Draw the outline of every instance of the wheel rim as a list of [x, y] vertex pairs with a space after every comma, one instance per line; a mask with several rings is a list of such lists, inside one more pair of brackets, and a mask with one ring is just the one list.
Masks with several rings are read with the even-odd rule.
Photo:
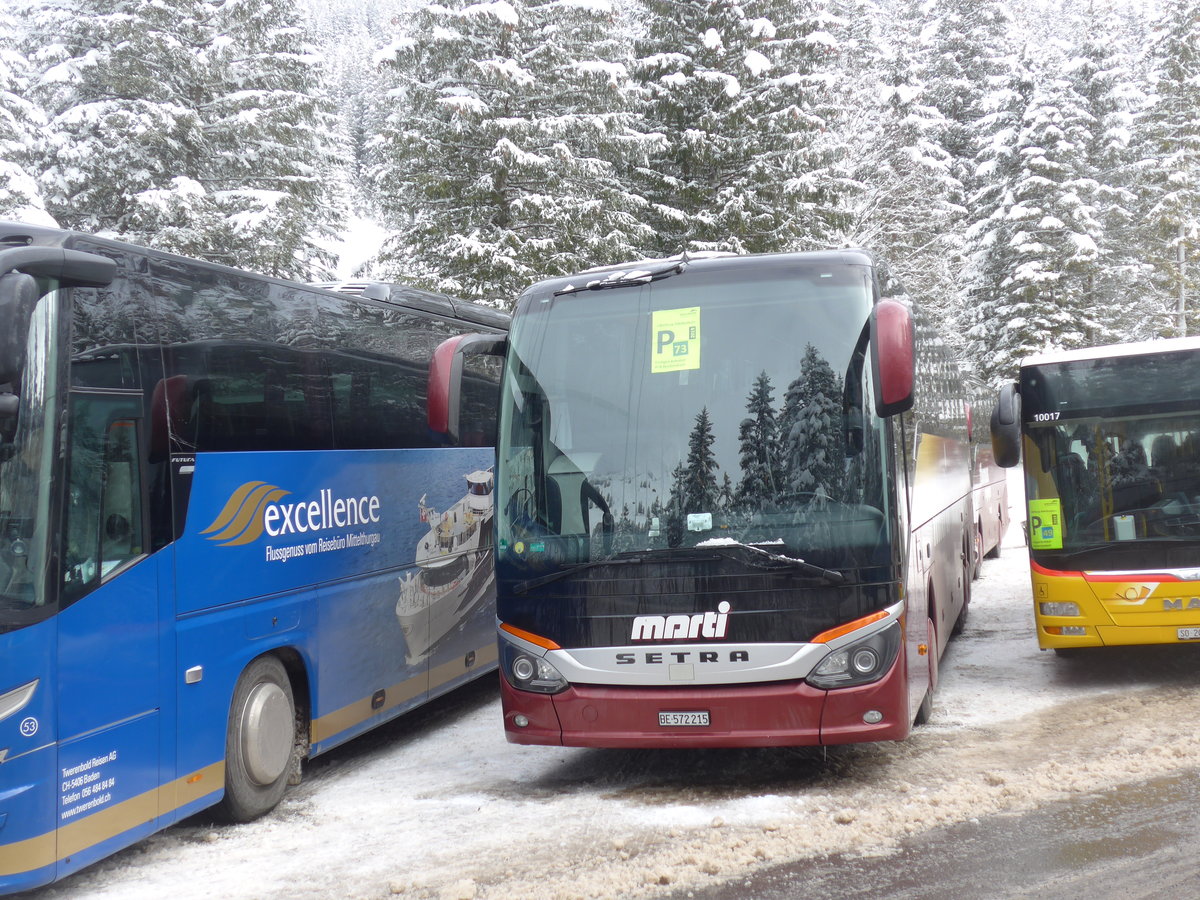
[[259, 683], [251, 691], [244, 706], [241, 724], [241, 743], [242, 757], [247, 775], [259, 785], [270, 785], [286, 771], [294, 744], [294, 724], [292, 708], [288, 696], [279, 685], [272, 683]]

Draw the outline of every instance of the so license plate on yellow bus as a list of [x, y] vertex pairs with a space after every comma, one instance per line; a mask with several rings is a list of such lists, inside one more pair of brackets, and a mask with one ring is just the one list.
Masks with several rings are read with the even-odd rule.
[[1200, 627], [1181, 627], [1177, 629], [1177, 639], [1181, 641], [1191, 641], [1200, 640]]

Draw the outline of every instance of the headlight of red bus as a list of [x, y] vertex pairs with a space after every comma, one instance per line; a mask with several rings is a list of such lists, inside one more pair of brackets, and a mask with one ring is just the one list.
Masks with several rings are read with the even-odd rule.
[[501, 663], [505, 677], [513, 687], [522, 690], [550, 694], [560, 693], [570, 685], [553, 665], [542, 658], [533, 655], [505, 640], [501, 640]]
[[886, 628], [829, 653], [812, 671], [806, 680], [814, 686], [823, 689], [830, 689], [865, 684], [878, 680], [889, 670], [897, 655], [900, 642], [900, 627], [898, 622], [894, 622]]

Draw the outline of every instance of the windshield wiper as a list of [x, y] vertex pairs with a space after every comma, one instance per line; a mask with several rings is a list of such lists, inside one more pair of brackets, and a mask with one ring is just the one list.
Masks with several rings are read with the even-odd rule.
[[[843, 573], [812, 564], [800, 559], [774, 554], [752, 545], [735, 542], [713, 542], [698, 545], [694, 548], [648, 550], [617, 557], [585, 561], [541, 576], [516, 583], [512, 589], [514, 594], [524, 594], [531, 590], [603, 565], [638, 565], [652, 561], [686, 562], [709, 561], [723, 557], [737, 560], [759, 568], [777, 571], [786, 568], [822, 578], [833, 584], [843, 584], [847, 579]], [[688, 552], [689, 550], [706, 552]]]
[[640, 564], [646, 561], [648, 557], [644, 555], [633, 555], [635, 556], [617, 557], [592, 560], [576, 564], [545, 575], [519, 582], [513, 586], [513, 593], [523, 594], [532, 589], [548, 584], [589, 569], [603, 565], [633, 565]]
[[767, 564], [761, 567], [773, 569], [784, 568], [793, 568], [810, 575], [818, 576], [832, 584], [844, 584], [847, 577], [841, 572], [809, 563], [801, 559], [769, 552], [753, 545], [734, 541], [719, 540], [697, 544], [698, 549], [710, 550], [731, 557], [738, 553], [737, 558], [754, 566], [757, 560]]
[[630, 551], [624, 555], [586, 561], [534, 578], [519, 582], [513, 586], [513, 593], [523, 594], [534, 588], [542, 586], [599, 566], [610, 565], [638, 565], [653, 561], [687, 562], [711, 561], [719, 558], [719, 554], [689, 552], [689, 548]]
[[615, 271], [602, 278], [598, 278], [581, 284], [571, 284], [555, 292], [555, 296], [570, 294], [590, 290], [599, 290], [642, 285], [683, 273], [691, 261], [685, 252], [677, 259], [666, 264], [651, 268], [640, 268]]

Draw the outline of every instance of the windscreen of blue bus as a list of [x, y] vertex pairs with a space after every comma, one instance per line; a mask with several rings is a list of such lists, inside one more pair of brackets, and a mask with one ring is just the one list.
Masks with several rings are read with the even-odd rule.
[[843, 572], [890, 561], [885, 424], [873, 414], [867, 328], [872, 296], [869, 268], [845, 264], [780, 266], [746, 265], [746, 260], [695, 264], [680, 274], [643, 285], [555, 293], [535, 288], [514, 320], [502, 402], [497, 544], [502, 576], [535, 580], [570, 566], [654, 554], [656, 558], [735, 548], [749, 567], [768, 560], [759, 551]]
[[1111, 357], [1025, 367], [1021, 373], [1031, 551], [1036, 561], [1056, 570], [1107, 569], [1195, 568], [1200, 562], [1195, 549], [1200, 537], [1200, 370], [1194, 353], [1176, 352]]

